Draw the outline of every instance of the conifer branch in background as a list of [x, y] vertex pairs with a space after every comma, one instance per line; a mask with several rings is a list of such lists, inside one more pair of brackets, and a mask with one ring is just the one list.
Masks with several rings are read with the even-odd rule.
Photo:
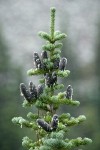
[[22, 95], [24, 99], [23, 103], [23, 107], [32, 107], [33, 105], [37, 108], [37, 112], [35, 113], [29, 112], [27, 115], [28, 120], [21, 117], [13, 117], [12, 122], [22, 127], [26, 127], [31, 129], [35, 131], [37, 136], [37, 138], [35, 142], [27, 136], [23, 138], [22, 143], [23, 146], [30, 150], [69, 150], [82, 145], [85, 145], [92, 142], [92, 140], [88, 138], [83, 138], [79, 137], [75, 139], [68, 139], [67, 136], [67, 132], [69, 131], [69, 127], [76, 125], [78, 125], [87, 119], [84, 115], [81, 115], [76, 118], [71, 116], [68, 112], [61, 114], [58, 115], [57, 112], [58, 108], [62, 105], [68, 105], [77, 106], [81, 103], [80, 102], [73, 99], [73, 89], [71, 85], [66, 86], [66, 91], [55, 94], [55, 90], [63, 89], [64, 85], [58, 83], [58, 78], [61, 77], [63, 78], [68, 76], [70, 73], [70, 71], [66, 69], [67, 63], [67, 59], [64, 57], [60, 57], [61, 51], [62, 43], [59, 43], [59, 40], [65, 39], [66, 35], [66, 34], [62, 33], [59, 31], [55, 31], [55, 14], [56, 10], [55, 8], [51, 8], [51, 14], [50, 33], [43, 32], [39, 32], [39, 36], [45, 40], [46, 40], [46, 44], [42, 46], [43, 51], [42, 51], [40, 56], [36, 51], [33, 55], [34, 67], [34, 69], [31, 69], [26, 73], [30, 76], [37, 75], [41, 75], [41, 79], [39, 80], [40, 84], [36, 87], [32, 81], [30, 81], [28, 86], [27, 86], [23, 83], [20, 84], [20, 88], [21, 94]]

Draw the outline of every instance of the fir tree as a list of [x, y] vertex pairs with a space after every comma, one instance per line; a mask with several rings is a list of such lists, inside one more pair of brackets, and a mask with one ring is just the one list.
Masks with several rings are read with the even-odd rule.
[[39, 81], [40, 83], [37, 88], [32, 81], [29, 84], [29, 85], [28, 89], [24, 83], [20, 83], [20, 88], [21, 94], [24, 98], [23, 107], [32, 107], [34, 104], [37, 109], [37, 113], [35, 114], [31, 112], [28, 113], [27, 116], [30, 120], [27, 120], [21, 117], [13, 117], [12, 122], [22, 127], [24, 126], [31, 129], [35, 131], [37, 136], [37, 140], [35, 142], [27, 136], [23, 138], [22, 143], [22, 145], [26, 147], [30, 150], [68, 150], [73, 149], [82, 145], [85, 145], [92, 142], [92, 140], [88, 138], [83, 138], [79, 137], [75, 139], [70, 139], [66, 138], [67, 132], [68, 132], [70, 127], [76, 125], [78, 125], [87, 119], [84, 115], [81, 115], [76, 118], [71, 116], [68, 112], [58, 115], [57, 112], [58, 108], [62, 105], [68, 105], [77, 106], [81, 103], [80, 102], [73, 99], [73, 89], [71, 85], [66, 86], [66, 91], [57, 93], [56, 90], [61, 90], [64, 86], [64, 85], [58, 83], [58, 78], [60, 77], [64, 78], [69, 76], [70, 72], [69, 70], [66, 70], [67, 60], [65, 57], [61, 58], [60, 53], [61, 55], [61, 51], [62, 43], [59, 43], [59, 41], [65, 38], [66, 34], [62, 33], [59, 31], [55, 31], [55, 8], [51, 8], [51, 17], [50, 32], [49, 34], [45, 32], [39, 32], [39, 36], [43, 39], [46, 40], [46, 44], [42, 46], [43, 51], [41, 53], [41, 57], [36, 51], [33, 55], [33, 59], [35, 68], [30, 70], [27, 72], [29, 76], [37, 75], [41, 75], [41, 79]]

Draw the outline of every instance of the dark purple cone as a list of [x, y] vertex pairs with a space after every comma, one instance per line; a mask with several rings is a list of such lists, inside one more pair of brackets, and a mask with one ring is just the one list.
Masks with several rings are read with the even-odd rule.
[[33, 55], [34, 61], [36, 68], [41, 69], [42, 66], [40, 58], [37, 52], [36, 51]]
[[52, 118], [51, 126], [53, 131], [55, 131], [56, 130], [58, 126], [58, 120], [59, 122], [58, 117], [58, 115], [56, 114], [54, 114]]
[[47, 68], [46, 62], [44, 62], [44, 59], [48, 59], [48, 56], [46, 51], [42, 51], [41, 55], [42, 67], [45, 71]]
[[59, 68], [59, 64], [60, 60], [61, 59], [57, 58], [55, 59], [53, 65], [54, 63], [53, 67], [54, 69], [58, 69]]
[[59, 68], [61, 71], [65, 71], [64, 70], [67, 64], [67, 59], [63, 57], [60, 61], [59, 64]]
[[20, 85], [20, 89], [21, 93], [25, 98], [28, 102], [31, 102], [31, 95], [29, 91], [27, 89], [24, 83], [21, 83]]
[[42, 51], [41, 55], [41, 59], [43, 62], [44, 59], [48, 59], [47, 51]]
[[43, 85], [38, 85], [37, 92], [37, 97], [39, 98], [42, 93], [43, 95]]
[[45, 83], [48, 87], [52, 87], [53, 85], [57, 83], [57, 76], [56, 72], [53, 72], [52, 75], [48, 73], [46, 73], [45, 78]]
[[34, 83], [30, 81], [29, 84], [29, 88], [32, 100], [33, 99], [37, 99], [37, 91], [36, 86], [33, 84]]
[[51, 74], [47, 73], [46, 72], [45, 79], [45, 83], [48, 87], [52, 86], [52, 78]]
[[37, 122], [40, 127], [43, 127], [41, 128], [48, 132], [52, 132], [52, 128], [51, 127], [48, 123], [43, 120], [39, 119], [37, 119]]
[[72, 99], [73, 91], [73, 89], [71, 85], [68, 85], [66, 92], [66, 98], [68, 99]]
[[56, 84], [57, 82], [57, 75], [55, 71], [52, 73], [52, 76], [53, 84]]

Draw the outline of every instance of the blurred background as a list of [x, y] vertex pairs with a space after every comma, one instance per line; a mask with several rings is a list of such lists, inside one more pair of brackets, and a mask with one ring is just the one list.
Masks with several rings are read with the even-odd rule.
[[76, 117], [83, 114], [87, 117], [87, 120], [82, 124], [80, 126], [72, 127], [72, 130], [68, 133], [68, 137], [75, 138], [79, 136], [92, 138], [93, 144], [83, 148], [86, 150], [99, 150], [100, 148], [100, 86], [100, 20], [100, 0], [83, 0], [85, 1], [77, 0], [65, 0], [61, 1], [55, 0], [35, 0], [37, 1], [29, 0], [0, 0], [0, 116], [0, 150], [22, 150], [21, 141], [22, 137], [28, 135], [33, 136], [30, 130], [22, 129], [13, 125], [11, 121], [12, 117], [17, 116], [24, 116], [31, 110], [22, 108], [21, 104], [23, 99], [21, 98], [19, 88], [19, 84], [22, 82], [28, 84], [28, 81], [32, 80], [36, 84], [38, 84], [38, 81], [36, 77], [27, 77], [26, 71], [33, 67], [33, 52], [38, 51], [36, 52], [41, 53], [41, 47], [44, 41], [40, 39], [37, 35], [38, 31], [49, 31], [50, 7], [55, 6], [57, 11], [56, 16], [56, 29], [66, 33], [68, 37], [63, 41], [62, 56], [64, 56], [68, 59], [68, 63], [67, 67], [71, 72], [70, 76], [66, 79], [64, 79], [60, 82], [64, 82], [65, 90], [68, 84], [72, 85], [74, 90], [74, 94], [73, 98], [80, 101], [81, 103], [80, 107], [75, 107], [65, 106], [60, 109], [58, 113], [67, 112]]

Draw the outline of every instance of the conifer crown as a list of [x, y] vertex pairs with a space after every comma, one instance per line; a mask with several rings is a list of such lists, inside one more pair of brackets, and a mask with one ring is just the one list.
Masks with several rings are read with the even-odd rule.
[[61, 40], [65, 38], [66, 34], [59, 31], [55, 31], [55, 16], [56, 10], [53, 6], [51, 9], [50, 27], [50, 31], [49, 33], [43, 32], [39, 32], [39, 36], [46, 41], [45, 45], [42, 46], [42, 51], [40, 56], [37, 52], [33, 53], [33, 56], [34, 66], [32, 69], [28, 70], [27, 74], [30, 76], [39, 75], [41, 75], [41, 79], [39, 80], [40, 84], [36, 87], [32, 81], [30, 81], [28, 87], [23, 83], [20, 84], [20, 90], [21, 94], [24, 98], [23, 105], [23, 107], [32, 107], [34, 104], [37, 109], [37, 113], [29, 112], [27, 115], [28, 120], [21, 117], [13, 117], [12, 122], [22, 127], [26, 127], [31, 129], [34, 130], [37, 136], [37, 140], [35, 142], [27, 136], [23, 138], [22, 143], [23, 146], [30, 150], [68, 150], [72, 149], [81, 145], [85, 145], [92, 142], [92, 140], [88, 138], [83, 138], [79, 137], [75, 139], [68, 139], [67, 136], [67, 131], [68, 133], [70, 127], [76, 125], [78, 125], [87, 119], [84, 115], [81, 115], [76, 118], [71, 116], [68, 112], [58, 115], [57, 112], [58, 108], [62, 105], [70, 105], [77, 106], [81, 103], [80, 102], [73, 99], [73, 89], [71, 85], [66, 86], [66, 91], [55, 94], [55, 91], [63, 88], [64, 86], [63, 84], [59, 84], [58, 81], [59, 76], [63, 78], [67, 77], [70, 73], [70, 71], [66, 69], [67, 63], [67, 59], [64, 57], [61, 58], [60, 54], [61, 54], [62, 43], [58, 42]]

